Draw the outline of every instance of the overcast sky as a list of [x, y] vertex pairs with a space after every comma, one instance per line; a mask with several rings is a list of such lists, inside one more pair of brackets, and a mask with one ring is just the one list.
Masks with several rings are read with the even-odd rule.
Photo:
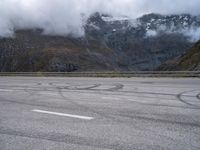
[[116, 16], [122, 15], [134, 18], [151, 12], [165, 14], [177, 14], [181, 13], [200, 14], [200, 0], [0, 0], [0, 36], [4, 37], [13, 35], [14, 29], [35, 28], [40, 28], [44, 29], [45, 33], [49, 34], [53, 34], [62, 35], [72, 34], [76, 36], [80, 36], [84, 34], [82, 27], [84, 20], [82, 16], [85, 15], [85, 20], [90, 15], [95, 12], [107, 13]]

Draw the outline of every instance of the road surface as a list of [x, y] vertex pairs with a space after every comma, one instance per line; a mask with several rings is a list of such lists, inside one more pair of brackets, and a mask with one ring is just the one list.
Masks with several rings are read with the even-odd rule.
[[113, 149], [118, 150], [178, 150], [200, 150], [200, 79], [185, 78], [176, 78], [178, 79], [167, 78], [76, 78], [14, 77], [0, 77], [0, 149], [3, 150], [109, 150]]

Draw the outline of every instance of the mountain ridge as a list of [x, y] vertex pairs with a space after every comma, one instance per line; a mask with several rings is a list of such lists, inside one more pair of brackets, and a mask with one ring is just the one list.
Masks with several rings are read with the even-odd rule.
[[[75, 38], [70, 36], [62, 37], [63, 36], [44, 35], [41, 29], [21, 30], [16, 31], [15, 38], [0, 38], [0, 71], [9, 71], [14, 72], [19, 71], [63, 71], [61, 72], [70, 71], [122, 71], [155, 70], [161, 65], [167, 61], [184, 54], [186, 51], [193, 43], [188, 36], [181, 32], [182, 29], [188, 29], [193, 27], [200, 28], [200, 22], [197, 16], [186, 15], [178, 15], [166, 16], [155, 14], [144, 15], [136, 20], [130, 20], [126, 17], [122, 18], [111, 18], [112, 16], [95, 13], [88, 19], [86, 25], [84, 26], [85, 32], [85, 37]], [[179, 20], [183, 20], [187, 16], [187, 25]], [[167, 28], [158, 29], [165, 24]], [[171, 24], [175, 26], [171, 31]], [[176, 24], [171, 22], [182, 22], [178, 24]], [[147, 35], [150, 30], [152, 35]], [[159, 20], [160, 18], [164, 18], [164, 20]], [[170, 32], [166, 31], [170, 28]], [[112, 19], [112, 22], [108, 18]]]

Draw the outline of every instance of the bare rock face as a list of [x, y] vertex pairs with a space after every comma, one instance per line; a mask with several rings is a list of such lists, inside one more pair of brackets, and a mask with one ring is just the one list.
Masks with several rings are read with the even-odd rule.
[[123, 71], [146, 70], [154, 70], [167, 61], [171, 60], [185, 53], [186, 51], [193, 43], [190, 36], [187, 32], [194, 29], [200, 28], [200, 21], [199, 17], [185, 14], [183, 15], [175, 15], [165, 16], [157, 14], [153, 14], [145, 15], [137, 19], [132, 19], [125, 17], [120, 17], [116, 18], [108, 15], [96, 13], [89, 18], [85, 27], [85, 36], [80, 38], [53, 36], [43, 35], [41, 29], [24, 30], [16, 31], [15, 38], [0, 38], [0, 71], [9, 71], [13, 72], [20, 71], [51, 71], [60, 72], [83, 71]]

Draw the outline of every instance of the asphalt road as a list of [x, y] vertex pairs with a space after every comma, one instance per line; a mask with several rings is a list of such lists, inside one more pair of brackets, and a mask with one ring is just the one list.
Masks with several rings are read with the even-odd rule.
[[195, 79], [189, 78], [185, 79], [157, 78], [114, 78], [110, 79], [106, 78], [45, 78], [41, 77], [37, 78], [31, 77], [0, 77], [0, 150], [99, 150], [103, 149], [108, 150], [112, 149], [121, 150], [132, 150], [136, 149], [141, 150], [200, 150], [200, 79]]

